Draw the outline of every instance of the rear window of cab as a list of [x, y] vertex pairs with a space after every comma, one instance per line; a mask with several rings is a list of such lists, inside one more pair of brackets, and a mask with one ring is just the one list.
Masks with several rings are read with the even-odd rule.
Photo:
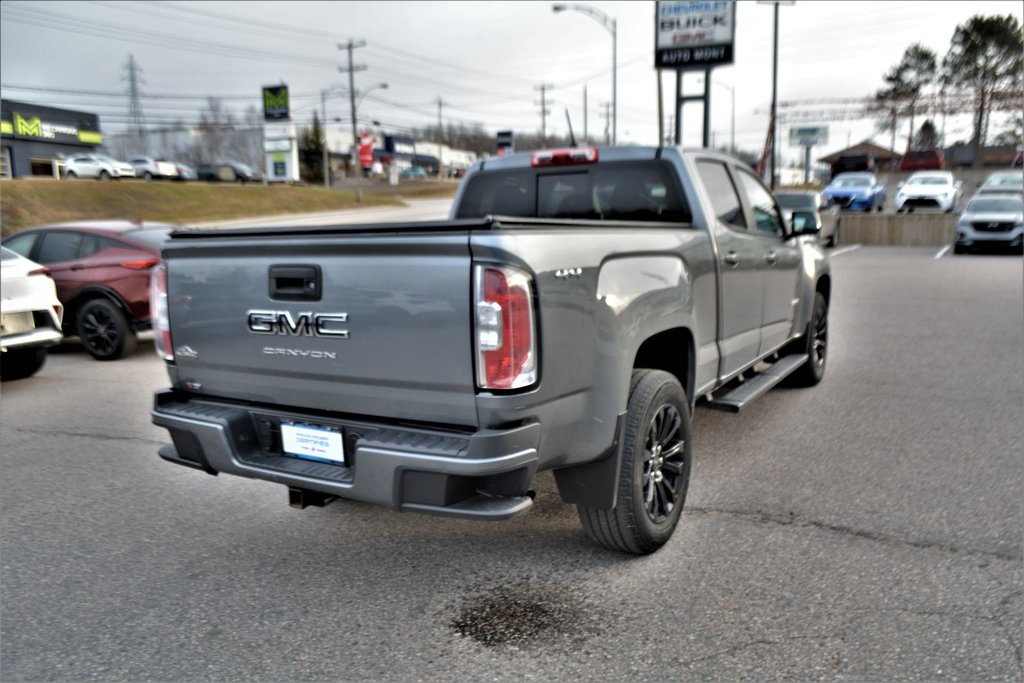
[[664, 161], [645, 162], [614, 162], [586, 166], [580, 165], [557, 169], [533, 168], [481, 172], [470, 178], [460, 203], [456, 218], [479, 218], [490, 215], [536, 218], [609, 220], [684, 223], [691, 222], [691, 213], [679, 190], [679, 184], [669, 166]]

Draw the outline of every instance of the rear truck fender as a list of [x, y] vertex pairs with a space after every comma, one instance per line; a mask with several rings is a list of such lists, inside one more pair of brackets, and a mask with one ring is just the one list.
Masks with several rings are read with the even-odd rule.
[[621, 458], [620, 446], [633, 369], [638, 367], [662, 369], [676, 376], [693, 404], [696, 358], [693, 274], [681, 258], [674, 255], [656, 256], [634, 256], [611, 259], [602, 266], [597, 286], [598, 314], [595, 318], [598, 340], [592, 373], [593, 386], [590, 419], [580, 425], [585, 429], [598, 420], [614, 425], [608, 438], [590, 461], [555, 470], [555, 476], [563, 502], [610, 510], [615, 505]]

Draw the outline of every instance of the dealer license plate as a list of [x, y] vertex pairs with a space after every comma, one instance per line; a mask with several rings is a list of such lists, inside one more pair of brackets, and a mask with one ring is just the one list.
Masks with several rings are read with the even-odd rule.
[[298, 458], [341, 465], [345, 465], [345, 456], [342, 432], [339, 428], [287, 421], [282, 421], [281, 430], [283, 451], [288, 455]]

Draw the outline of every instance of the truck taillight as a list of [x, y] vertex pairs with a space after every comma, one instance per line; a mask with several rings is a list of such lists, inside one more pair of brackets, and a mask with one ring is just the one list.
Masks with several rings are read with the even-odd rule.
[[508, 266], [477, 266], [475, 273], [477, 384], [482, 389], [518, 389], [535, 384], [537, 376], [536, 338], [531, 279], [528, 274]]
[[167, 361], [173, 361], [174, 357], [168, 315], [167, 276], [166, 265], [158, 265], [152, 272], [150, 284], [150, 308], [152, 327], [155, 334], [155, 348], [158, 356]]

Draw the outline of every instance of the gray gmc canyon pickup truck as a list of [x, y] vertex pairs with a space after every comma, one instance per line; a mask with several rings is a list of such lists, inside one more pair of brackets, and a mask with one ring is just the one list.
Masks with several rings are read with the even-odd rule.
[[651, 553], [667, 541], [677, 524], [686, 494], [692, 460], [691, 414], [697, 399], [734, 412], [782, 380], [809, 386], [821, 381], [825, 366], [831, 280], [828, 261], [816, 238], [814, 216], [797, 213], [787, 226], [772, 195], [745, 165], [721, 154], [668, 147], [613, 147], [538, 151], [478, 162], [462, 180], [448, 221], [307, 228], [266, 228], [174, 232], [151, 286], [157, 351], [166, 361], [172, 387], [157, 393], [151, 419], [169, 430], [173, 444], [159, 449], [163, 459], [213, 474], [227, 473], [285, 484], [292, 506], [322, 505], [337, 497], [390, 505], [396, 509], [495, 521], [522, 514], [532, 505], [531, 482], [539, 471], [553, 470], [562, 500], [577, 505], [586, 535], [606, 547], [632, 553]]

